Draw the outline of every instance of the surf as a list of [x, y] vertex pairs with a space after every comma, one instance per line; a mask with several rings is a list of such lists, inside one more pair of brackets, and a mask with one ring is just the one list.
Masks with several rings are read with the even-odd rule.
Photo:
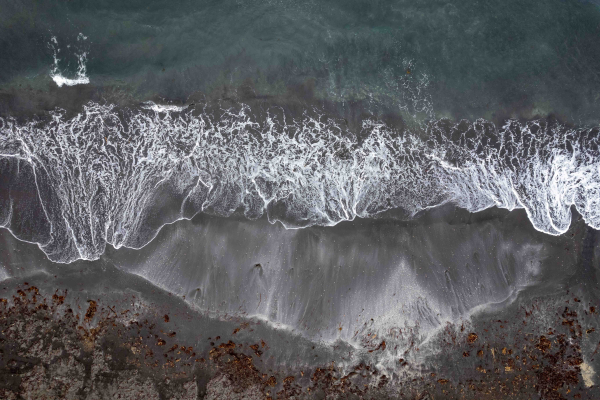
[[[598, 127], [572, 128], [542, 120], [523, 122], [508, 120], [501, 128], [485, 120], [455, 122], [432, 120], [419, 130], [398, 131], [379, 121], [364, 119], [360, 132], [353, 132], [342, 122], [317, 110], [308, 110], [298, 119], [268, 111], [261, 116], [244, 103], [236, 108], [206, 108], [147, 105], [126, 109], [90, 102], [80, 113], [69, 119], [61, 109], [50, 113], [47, 119], [22, 123], [10, 118], [0, 119], [0, 156], [30, 166], [37, 207], [42, 209], [50, 228], [40, 246], [52, 261], [97, 260], [106, 246], [140, 248], [153, 239], [164, 224], [191, 218], [200, 212], [227, 217], [238, 213], [251, 220], [266, 216], [271, 223], [282, 223], [288, 230], [312, 226], [331, 226], [358, 218], [371, 218], [391, 209], [401, 209], [408, 219], [425, 209], [451, 203], [475, 213], [494, 206], [507, 209], [524, 208], [536, 230], [557, 236], [569, 229], [573, 204], [591, 228], [600, 229], [600, 163]], [[9, 228], [16, 222], [5, 220], [3, 226]], [[6, 199], [23, 204], [26, 199]]]

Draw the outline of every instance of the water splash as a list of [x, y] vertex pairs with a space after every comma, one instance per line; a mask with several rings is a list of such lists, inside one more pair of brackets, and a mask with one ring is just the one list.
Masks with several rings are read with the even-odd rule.
[[[49, 44], [53, 52], [53, 56], [54, 62], [53, 67], [50, 73], [50, 77], [54, 80], [58, 87], [62, 87], [64, 85], [71, 86], [83, 84], [88, 84], [90, 81], [86, 74], [87, 74], [87, 52], [81, 50], [79, 53], [75, 53], [77, 60], [77, 70], [75, 78], [68, 78], [62, 75], [59, 66], [60, 59], [58, 57], [61, 50], [58, 46], [57, 38], [53, 36]], [[87, 40], [87, 37], [80, 33], [77, 38], [78, 43]]]
[[510, 209], [524, 207], [535, 229], [554, 235], [565, 233], [571, 222], [570, 206], [575, 205], [589, 226], [600, 229], [600, 177], [599, 128], [573, 129], [543, 121], [521, 123], [511, 120], [499, 128], [484, 120], [454, 124], [442, 120], [429, 123], [422, 132], [397, 132], [380, 122], [364, 120], [361, 133], [357, 136], [333, 119], [307, 111], [302, 118], [290, 119], [275, 110], [257, 118], [248, 106], [208, 112], [170, 110], [118, 110], [115, 106], [89, 103], [83, 112], [68, 120], [61, 111], [52, 112], [50, 120], [19, 123], [11, 119], [0, 119], [0, 156], [20, 160], [31, 166], [40, 203], [50, 228], [40, 246], [51, 260], [59, 262], [99, 258], [107, 245], [141, 248], [153, 239], [163, 225], [202, 212], [228, 216], [237, 211], [252, 219], [266, 215], [271, 223], [278, 221], [288, 228], [335, 224], [358, 217], [367, 218], [393, 208], [400, 208], [410, 217], [424, 209], [450, 202], [474, 212], [494, 206]]

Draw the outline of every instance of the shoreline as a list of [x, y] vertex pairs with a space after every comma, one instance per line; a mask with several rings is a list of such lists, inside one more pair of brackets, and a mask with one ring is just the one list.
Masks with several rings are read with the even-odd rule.
[[[495, 399], [499, 397], [548, 395], [552, 392], [598, 396], [597, 376], [600, 360], [594, 360], [594, 349], [599, 331], [597, 308], [589, 296], [599, 288], [583, 283], [545, 293], [523, 292], [507, 306], [478, 312], [473, 316], [446, 324], [426, 343], [415, 345], [396, 353], [389, 338], [382, 336], [362, 344], [361, 349], [344, 348], [340, 343], [325, 345], [271, 327], [259, 321], [232, 316], [214, 319], [197, 312], [181, 299], [148, 284], [142, 279], [106, 265], [104, 269], [64, 268], [0, 282], [1, 366], [0, 394], [9, 399], [25, 396], [46, 396], [50, 398], [109, 398], [118, 394], [123, 398], [214, 399], [250, 398], [255, 399], [319, 399], [325, 394], [356, 398], [399, 399], [432, 398]], [[393, 334], [411, 338], [411, 331], [405, 327]], [[348, 350], [356, 354], [348, 359]]]

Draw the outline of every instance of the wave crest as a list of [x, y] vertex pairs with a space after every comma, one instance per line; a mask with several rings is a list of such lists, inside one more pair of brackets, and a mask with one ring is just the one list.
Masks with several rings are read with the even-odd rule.
[[[68, 119], [62, 111], [52, 112], [49, 120], [19, 123], [13, 119], [0, 119], [0, 157], [18, 165], [11, 169], [13, 187], [27, 173], [38, 197], [9, 195], [2, 198], [0, 222], [20, 238], [32, 237], [28, 225], [16, 220], [14, 209], [38, 208], [47, 221], [34, 240], [53, 262], [98, 259], [107, 244], [137, 248], [149, 243], [164, 224], [202, 212], [228, 216], [239, 210], [249, 219], [266, 215], [271, 223], [279, 221], [289, 228], [335, 224], [358, 217], [367, 218], [393, 208], [401, 208], [410, 217], [424, 209], [450, 202], [474, 212], [494, 206], [510, 209], [524, 207], [536, 229], [554, 235], [565, 233], [571, 222], [570, 206], [575, 205], [589, 226], [600, 229], [600, 179], [599, 128], [571, 129], [544, 121], [522, 123], [512, 120], [500, 128], [484, 120], [454, 124], [443, 120], [431, 122], [419, 131], [398, 132], [381, 123], [365, 119], [360, 134], [352, 134], [343, 123], [308, 110], [301, 118], [292, 119], [276, 108], [257, 118], [248, 106], [216, 112], [159, 108], [120, 110], [114, 106], [89, 103], [80, 114]], [[21, 218], [41, 218], [32, 211], [20, 213]], [[27, 172], [19, 166], [23, 163], [31, 169]]]

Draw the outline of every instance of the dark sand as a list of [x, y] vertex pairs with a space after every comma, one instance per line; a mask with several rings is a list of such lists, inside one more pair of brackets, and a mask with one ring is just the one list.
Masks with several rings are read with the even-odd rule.
[[[262, 220], [250, 221], [201, 216], [165, 227], [156, 239], [141, 250], [110, 250], [101, 260], [60, 265], [49, 262], [34, 245], [15, 240], [7, 231], [2, 231], [3, 270], [10, 276], [0, 284], [2, 321], [2, 398], [113, 398], [118, 393], [124, 398], [326, 398], [581, 398], [595, 398], [599, 361], [598, 286], [597, 282], [599, 234], [576, 219], [567, 234], [556, 238], [533, 231], [523, 211], [488, 210], [474, 215], [448, 206], [427, 212], [415, 221], [360, 220], [333, 227], [288, 231]], [[364, 301], [363, 315], [344, 315], [344, 302]], [[388, 293], [389, 284], [402, 286], [410, 278], [412, 288], [402, 293]], [[430, 246], [431, 259], [419, 261], [419, 246]], [[366, 261], [378, 257], [378, 274], [371, 274]], [[413, 261], [407, 270], [394, 261], [402, 256]], [[303, 303], [310, 312], [295, 313], [294, 300]], [[271, 265], [277, 261], [286, 275], [279, 275]], [[450, 250], [455, 253], [450, 263], [443, 255]], [[356, 336], [344, 334], [348, 329], [359, 330]], [[265, 299], [252, 298], [261, 289]], [[460, 256], [471, 256], [470, 267]], [[352, 282], [356, 290], [341, 290]]]

